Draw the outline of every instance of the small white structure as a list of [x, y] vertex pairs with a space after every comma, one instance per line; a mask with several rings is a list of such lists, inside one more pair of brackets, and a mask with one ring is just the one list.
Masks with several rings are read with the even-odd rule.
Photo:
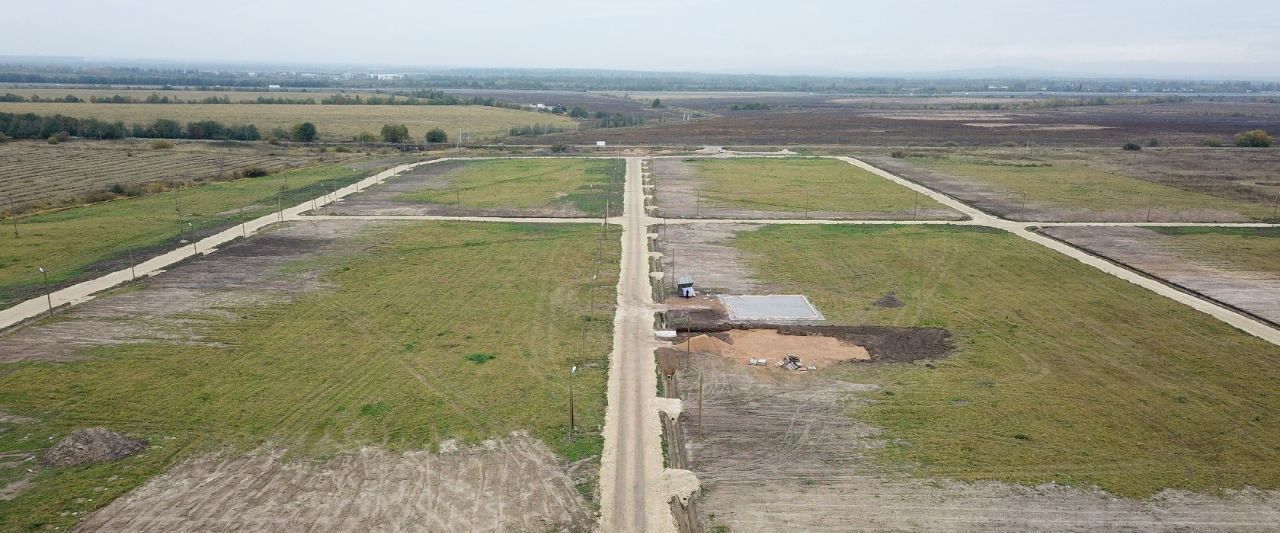
[[694, 287], [694, 281], [692, 277], [688, 276], [681, 276], [677, 278], [677, 286], [680, 296], [686, 298], [693, 298], [696, 294]]
[[600, 140], [596, 141], [596, 146], [599, 148], [605, 147], [607, 143], [605, 142], [607, 141]]

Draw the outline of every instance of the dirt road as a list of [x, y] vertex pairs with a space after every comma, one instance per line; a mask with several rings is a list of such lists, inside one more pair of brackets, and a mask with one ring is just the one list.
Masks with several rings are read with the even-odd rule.
[[663, 470], [661, 450], [661, 429], [657, 411], [655, 350], [657, 346], [654, 335], [650, 278], [648, 268], [648, 225], [654, 222], [644, 213], [644, 193], [639, 159], [627, 158], [622, 243], [622, 260], [614, 325], [614, 350], [611, 354], [606, 419], [601, 467], [602, 531], [617, 532], [674, 531], [675, 526], [666, 502], [671, 494]]

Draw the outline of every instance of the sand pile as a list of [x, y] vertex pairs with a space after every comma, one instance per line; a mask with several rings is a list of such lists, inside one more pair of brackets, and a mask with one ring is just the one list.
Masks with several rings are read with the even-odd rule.
[[134, 439], [100, 427], [77, 430], [43, 453], [38, 461], [45, 466], [73, 466], [117, 460], [139, 452], [147, 446], [146, 440]]

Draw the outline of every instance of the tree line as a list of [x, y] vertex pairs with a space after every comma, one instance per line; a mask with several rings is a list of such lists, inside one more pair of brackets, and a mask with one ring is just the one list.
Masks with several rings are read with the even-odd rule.
[[128, 137], [169, 139], [193, 139], [255, 141], [260, 139], [260, 134], [255, 124], [227, 125], [217, 121], [210, 120], [182, 123], [167, 119], [158, 119], [147, 124], [126, 124], [122, 121], [107, 121], [94, 118], [79, 119], [58, 114], [50, 116], [31, 113], [16, 114], [0, 112], [0, 133], [11, 139], [41, 139], [70, 136], [97, 139], [118, 139]]

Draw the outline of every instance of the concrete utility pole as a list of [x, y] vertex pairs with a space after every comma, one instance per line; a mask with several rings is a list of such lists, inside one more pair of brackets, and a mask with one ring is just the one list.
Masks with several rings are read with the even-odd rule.
[[[14, 237], [17, 238], [19, 237], [19, 233], [18, 226], [16, 209], [14, 203], [12, 195], [10, 195], [9, 198], [10, 216], [13, 223]], [[1280, 198], [1277, 199], [1280, 201]]]
[[136, 280], [136, 264], [134, 258], [134, 253], [132, 248], [129, 248], [128, 251], [129, 259], [131, 274], [131, 280]]
[[48, 308], [48, 316], [52, 317], [53, 311], [51, 300], [51, 293], [49, 288], [46, 269], [42, 267], [38, 267], [39, 272], [43, 275], [43, 282], [46, 293], [47, 302]]
[[571, 369], [569, 381], [569, 403], [570, 441], [573, 441], [576, 428], [576, 422], [574, 404], [573, 381], [574, 376], [576, 373], [576, 364]]

